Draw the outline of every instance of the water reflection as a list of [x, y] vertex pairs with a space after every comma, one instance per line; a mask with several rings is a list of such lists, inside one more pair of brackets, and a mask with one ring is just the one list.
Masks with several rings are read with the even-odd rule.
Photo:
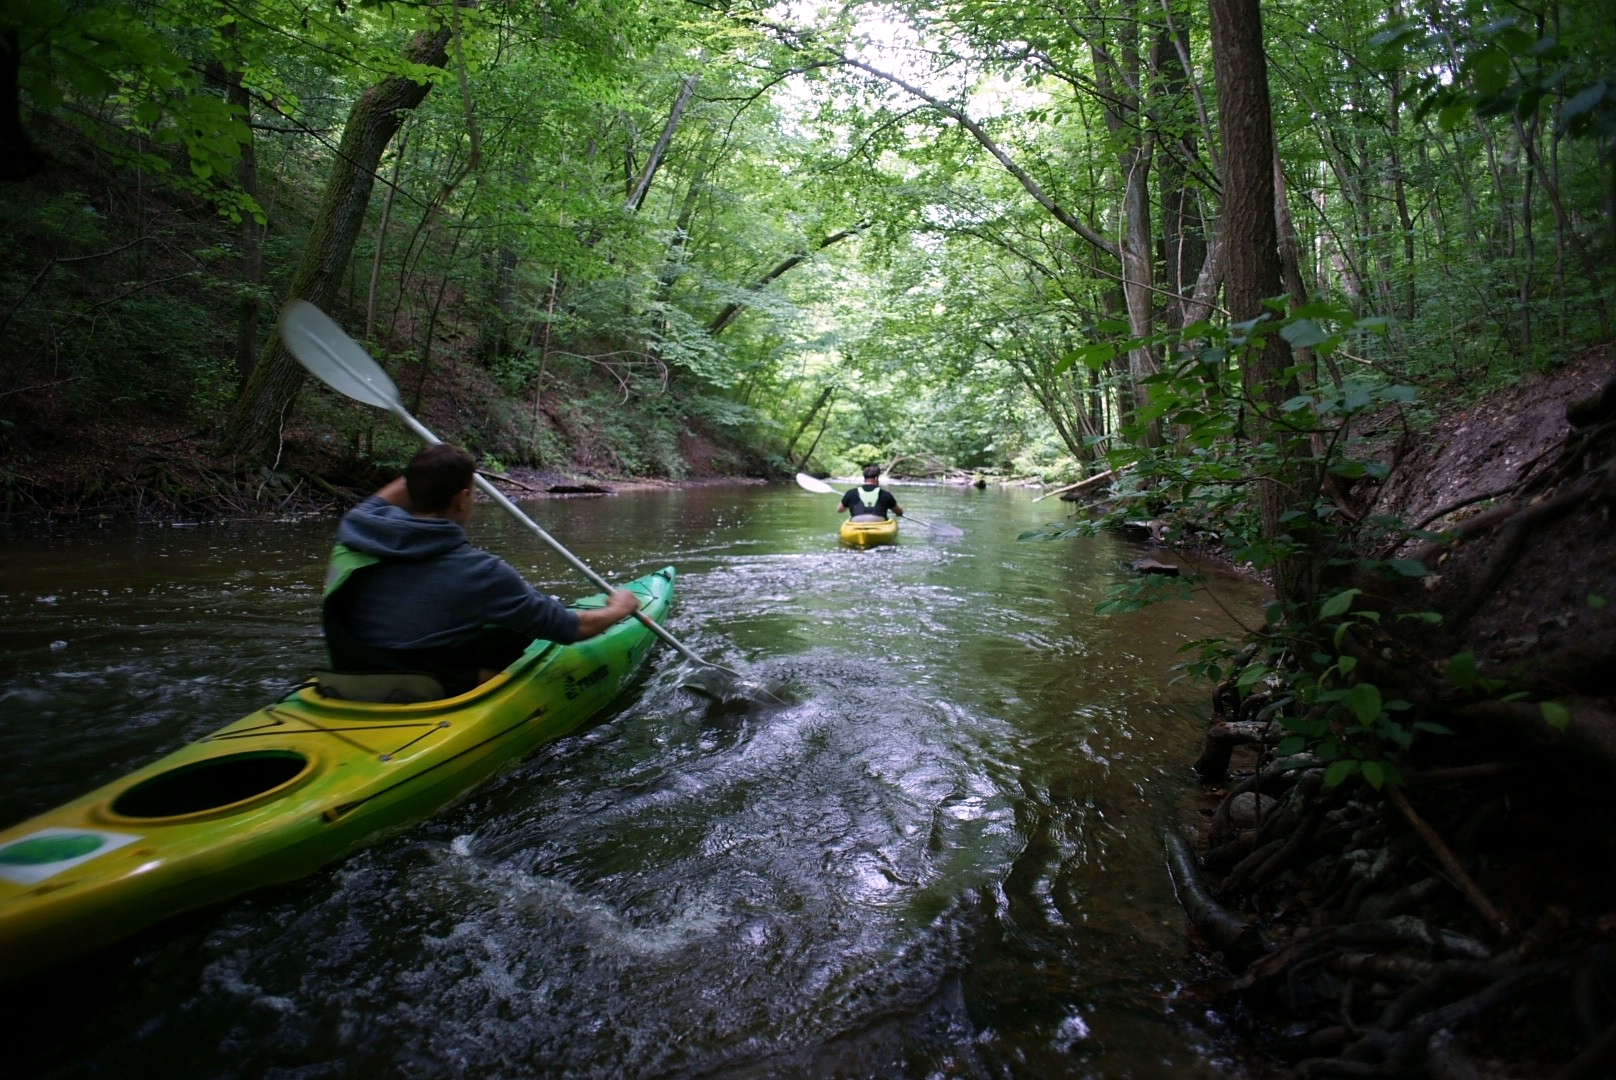
[[[1111, 540], [1017, 543], [1016, 535], [1061, 513], [1015, 493], [912, 487], [903, 500], [916, 514], [964, 527], [966, 538], [941, 543], [910, 529], [897, 547], [857, 553], [835, 545], [835, 501], [794, 490], [734, 486], [528, 504], [534, 518], [610, 580], [676, 563], [681, 588], [669, 629], [697, 654], [791, 690], [780, 707], [732, 711], [684, 687], [695, 673], [664, 649], [618, 707], [417, 827], [300, 882], [185, 919], [87, 965], [107, 990], [94, 1007], [54, 1020], [63, 1039], [28, 1062], [29, 1072], [63, 1076], [147, 1069], [198, 1075], [664, 1076], [1221, 1076], [1198, 1033], [1163, 1009], [1185, 942], [1155, 834], [1194, 793], [1186, 775], [1204, 725], [1204, 690], [1166, 682], [1177, 645], [1229, 625], [1210, 602], [1102, 620], [1089, 613], [1136, 552]], [[247, 711], [320, 662], [315, 612], [330, 521], [246, 529], [152, 530], [44, 544], [14, 542], [0, 596], [0, 731], [17, 751], [0, 759], [0, 809], [8, 821], [60, 801]], [[525, 532], [482, 508], [473, 533], [561, 596], [587, 591]], [[1259, 595], [1225, 583], [1225, 602], [1249, 613]], [[84, 985], [82, 965], [56, 991]]]

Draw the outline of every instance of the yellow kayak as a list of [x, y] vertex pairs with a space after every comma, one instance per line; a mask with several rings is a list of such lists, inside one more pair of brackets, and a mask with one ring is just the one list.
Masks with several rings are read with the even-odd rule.
[[896, 542], [898, 531], [898, 518], [892, 517], [887, 519], [866, 521], [850, 520], [843, 522], [840, 527], [839, 536], [842, 543], [853, 547], [864, 548]]
[[[635, 618], [570, 647], [540, 641], [494, 679], [455, 698], [384, 704], [350, 698], [386, 694], [364, 678], [316, 676], [291, 694], [149, 765], [61, 807], [0, 832], [0, 979], [11, 979], [96, 949], [179, 912], [310, 873], [378, 836], [420, 820], [539, 745], [571, 731], [616, 696], [657, 639]], [[628, 584], [648, 616], [660, 622], [673, 598], [675, 570], [669, 567]], [[390, 697], [409, 700], [409, 687], [394, 685]], [[575, 603], [575, 607], [601, 607], [604, 595]]]

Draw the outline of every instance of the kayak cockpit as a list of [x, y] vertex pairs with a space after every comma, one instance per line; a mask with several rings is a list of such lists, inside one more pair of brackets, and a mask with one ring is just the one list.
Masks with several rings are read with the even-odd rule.
[[305, 754], [289, 749], [250, 751], [208, 758], [165, 771], [134, 784], [114, 798], [109, 807], [112, 817], [130, 820], [174, 819], [239, 810], [254, 802], [290, 788], [311, 772], [315, 763]]

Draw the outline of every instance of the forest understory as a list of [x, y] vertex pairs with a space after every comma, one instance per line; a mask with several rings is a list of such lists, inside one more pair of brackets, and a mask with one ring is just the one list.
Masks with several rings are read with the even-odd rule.
[[[1189, 994], [1231, 1022], [1254, 1076], [1592, 1079], [1616, 1075], [1616, 605], [1616, 365], [1607, 346], [1447, 418], [1401, 458], [1375, 495], [1373, 508], [1447, 537], [1368, 554], [1417, 558], [1430, 575], [1358, 582], [1380, 621], [1364, 621], [1342, 642], [1357, 678], [1412, 706], [1406, 717], [1427, 723], [1401, 761], [1401, 782], [1374, 789], [1360, 777], [1327, 787], [1322, 759], [1275, 753], [1298, 709], [1282, 683], [1265, 678], [1242, 694], [1232, 673], [1214, 694], [1214, 719], [1198, 769], [1206, 785], [1205, 827], [1164, 838], [1179, 897], [1221, 974], [1198, 983]], [[1440, 624], [1396, 616], [1414, 612], [1441, 613]]]
[[[339, 513], [395, 475], [415, 447], [413, 437], [381, 427], [392, 423], [384, 417], [368, 418], [363, 440], [353, 437], [352, 427], [361, 407], [338, 403], [350, 431], [321, 425], [327, 413], [297, 419], [284, 430], [279, 453], [271, 465], [248, 466], [214, 449], [215, 433], [134, 409], [112, 409], [89, 417], [72, 400], [45, 393], [0, 442], [8, 460], [0, 464], [0, 524], [44, 532], [103, 524], [290, 517]], [[566, 457], [542, 466], [481, 464], [485, 473], [513, 499], [607, 493], [633, 486], [661, 486], [772, 478], [769, 461], [694, 422], [686, 423], [676, 449], [681, 479], [640, 475], [589, 434], [589, 418], [564, 399], [558, 401], [548, 422], [554, 430], [579, 432]], [[505, 418], [511, 404], [482, 372], [469, 362], [453, 377], [434, 380], [420, 418], [447, 438], [467, 429], [479, 432], [479, 442], [517, 462], [523, 453], [521, 434]]]

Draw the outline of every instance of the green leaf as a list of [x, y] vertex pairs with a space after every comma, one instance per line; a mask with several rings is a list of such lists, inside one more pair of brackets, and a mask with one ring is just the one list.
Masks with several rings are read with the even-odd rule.
[[1468, 691], [1475, 687], [1479, 672], [1479, 668], [1475, 655], [1471, 652], [1467, 651], [1455, 655], [1450, 660], [1448, 666], [1448, 675], [1451, 681], [1461, 689]]
[[1363, 761], [1361, 771], [1366, 781], [1376, 790], [1380, 790], [1385, 780], [1385, 775], [1382, 765], [1375, 761]]
[[1494, 46], [1479, 50], [1471, 56], [1468, 64], [1471, 83], [1480, 94], [1491, 95], [1503, 91], [1508, 84], [1511, 72], [1509, 55], [1504, 49]]
[[1592, 110], [1602, 102], [1609, 91], [1609, 84], [1602, 80], [1581, 90], [1562, 105], [1559, 112], [1562, 122], [1568, 122]]
[[1594, 609], [1602, 609], [1608, 606], [1608, 602], [1607, 598], [1599, 594], [1594, 594], [1590, 593], [1587, 598], [1587, 606]]
[[1356, 588], [1351, 588], [1338, 593], [1327, 599], [1321, 606], [1320, 616], [1327, 619], [1339, 617], [1349, 610], [1355, 597], [1362, 592]]
[[1325, 786], [1331, 788], [1338, 786], [1352, 776], [1360, 772], [1362, 763], [1354, 759], [1341, 759], [1330, 765], [1325, 774], [1324, 781]]
[[1473, 110], [1468, 103], [1458, 103], [1444, 106], [1438, 112], [1438, 123], [1441, 129], [1447, 132], [1457, 131], [1466, 121]]
[[1339, 657], [1336, 662], [1337, 667], [1343, 675], [1349, 674], [1356, 668], [1358, 661], [1356, 657], [1348, 655]]
[[1428, 576], [1430, 572], [1421, 561], [1414, 559], [1390, 559], [1388, 564], [1393, 571], [1402, 576], [1413, 578], [1419, 578]]
[[1545, 701], [1540, 703], [1541, 714], [1546, 722], [1557, 729], [1563, 730], [1569, 725], [1571, 718], [1570, 712], [1563, 706], [1555, 702]]
[[1282, 412], [1291, 413], [1314, 406], [1317, 402], [1313, 395], [1298, 395], [1284, 402], [1280, 407]]
[[1352, 687], [1349, 699], [1349, 707], [1360, 723], [1367, 724], [1376, 719], [1382, 711], [1382, 696], [1377, 686], [1367, 683], [1360, 683]]
[[1331, 336], [1310, 319], [1301, 318], [1293, 321], [1281, 328], [1280, 333], [1282, 338], [1295, 348], [1305, 348], [1314, 346], [1329, 340]]

